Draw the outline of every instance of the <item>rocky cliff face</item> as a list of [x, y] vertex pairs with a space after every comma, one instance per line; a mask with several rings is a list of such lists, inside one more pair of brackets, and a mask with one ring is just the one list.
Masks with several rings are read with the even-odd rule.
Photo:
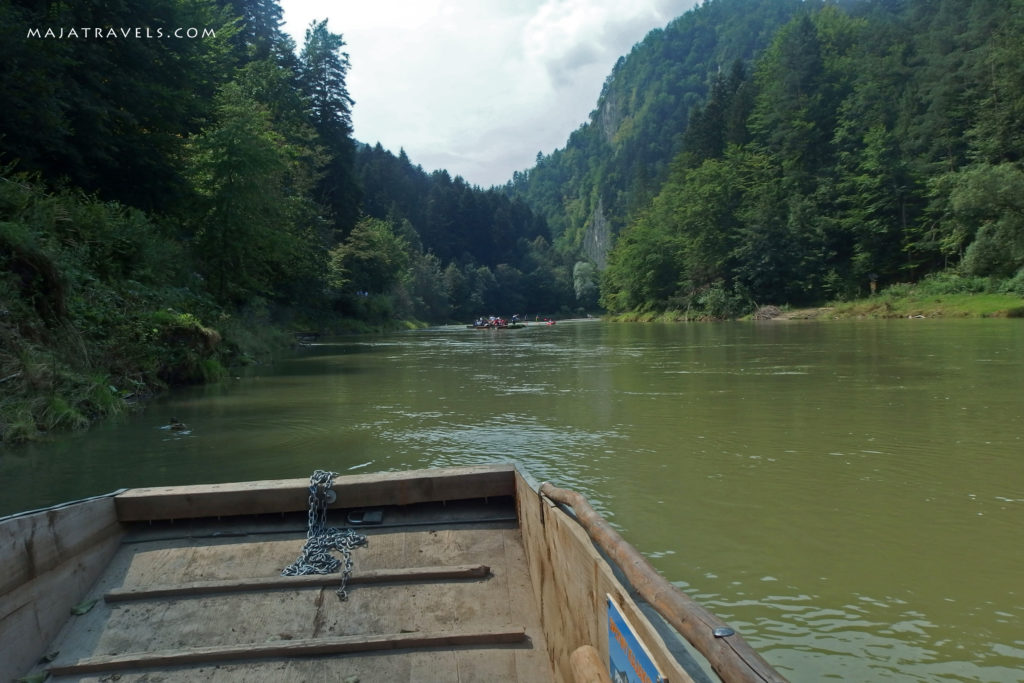
[[621, 96], [616, 89], [606, 87], [606, 93], [599, 107], [595, 121], [599, 127], [607, 144], [611, 145], [616, 137], [624, 115]]
[[602, 200], [599, 198], [586, 228], [583, 245], [585, 255], [596, 265], [599, 270], [603, 270], [607, 263], [607, 255], [611, 247], [611, 227], [605, 215]]

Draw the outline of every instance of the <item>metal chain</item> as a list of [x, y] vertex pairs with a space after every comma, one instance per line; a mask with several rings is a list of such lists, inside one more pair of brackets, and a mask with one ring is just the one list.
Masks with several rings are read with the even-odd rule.
[[[334, 573], [343, 565], [342, 580], [337, 593], [342, 600], [347, 600], [346, 586], [353, 567], [351, 552], [356, 548], [367, 544], [366, 537], [349, 529], [327, 528], [326, 521], [328, 495], [333, 485], [333, 479], [339, 473], [320, 470], [315, 470], [310, 479], [307, 539], [297, 560], [282, 571], [282, 575], [291, 576]], [[344, 563], [331, 554], [332, 549], [340, 551], [344, 559]]]

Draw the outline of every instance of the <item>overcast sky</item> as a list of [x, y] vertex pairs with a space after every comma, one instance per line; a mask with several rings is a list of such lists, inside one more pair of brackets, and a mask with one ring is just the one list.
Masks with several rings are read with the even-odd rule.
[[343, 34], [351, 64], [347, 84], [354, 102], [353, 119], [356, 140], [372, 144], [379, 143], [396, 154], [403, 147], [413, 163], [429, 171], [441, 168], [483, 187], [505, 183], [515, 171], [532, 167], [538, 150], [546, 154], [563, 147], [570, 133], [586, 121], [615, 62], [654, 28], [660, 28], [695, 5], [694, 0], [278, 0], [284, 12], [285, 28], [301, 47], [309, 22], [326, 18], [331, 32]]

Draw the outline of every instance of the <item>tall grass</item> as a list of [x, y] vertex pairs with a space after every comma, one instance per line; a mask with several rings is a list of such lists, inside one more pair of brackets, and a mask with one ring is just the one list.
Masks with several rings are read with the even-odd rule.
[[1011, 280], [963, 275], [948, 271], [931, 275], [916, 283], [901, 283], [888, 287], [875, 296], [852, 302], [834, 304], [828, 315], [840, 317], [903, 317], [914, 316], [937, 317], [1024, 317], [1024, 276], [1020, 272]]

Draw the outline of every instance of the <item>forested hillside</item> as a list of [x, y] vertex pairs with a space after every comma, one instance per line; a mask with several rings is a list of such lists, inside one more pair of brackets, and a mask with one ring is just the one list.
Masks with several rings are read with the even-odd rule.
[[363, 209], [368, 216], [397, 226], [397, 231], [409, 246], [408, 278], [394, 291], [404, 310], [423, 320], [469, 320], [485, 312], [533, 315], [596, 309], [597, 303], [597, 276], [593, 268], [573, 277], [571, 255], [553, 250], [547, 225], [521, 198], [512, 198], [497, 189], [482, 190], [443, 170], [426, 173], [401, 151], [397, 157], [380, 146], [361, 145], [356, 154], [356, 171], [363, 193]]
[[[522, 203], [439, 172], [429, 176], [406, 160], [354, 141], [346, 79], [350, 67], [343, 37], [322, 21], [310, 24], [300, 47], [282, 31], [282, 12], [276, 0], [155, 0], [110, 4], [0, 0], [0, 95], [4, 104], [0, 116], [0, 441], [19, 440], [56, 427], [77, 427], [167, 385], [206, 381], [224, 374], [224, 367], [286, 340], [288, 330], [334, 331], [395, 325], [404, 318], [438, 322], [490, 313], [552, 312], [577, 305], [568, 268], [550, 247], [546, 225]], [[590, 304], [596, 305], [596, 278], [590, 273]]]
[[[870, 287], [923, 279], [942, 272], [941, 286], [954, 290], [1024, 292], [1024, 227], [1021, 162], [1024, 140], [1024, 4], [1018, 0], [868, 0], [837, 3], [789, 3], [772, 0], [710, 0], [639, 44], [613, 71], [590, 121], [571, 136], [565, 149], [538, 159], [537, 167], [515, 177], [507, 188], [546, 215], [560, 248], [603, 267], [602, 302], [610, 311], [679, 310], [691, 317], [740, 315], [760, 304], [807, 304], [868, 294]], [[689, 47], [688, 52], [670, 51], [669, 45]]]

